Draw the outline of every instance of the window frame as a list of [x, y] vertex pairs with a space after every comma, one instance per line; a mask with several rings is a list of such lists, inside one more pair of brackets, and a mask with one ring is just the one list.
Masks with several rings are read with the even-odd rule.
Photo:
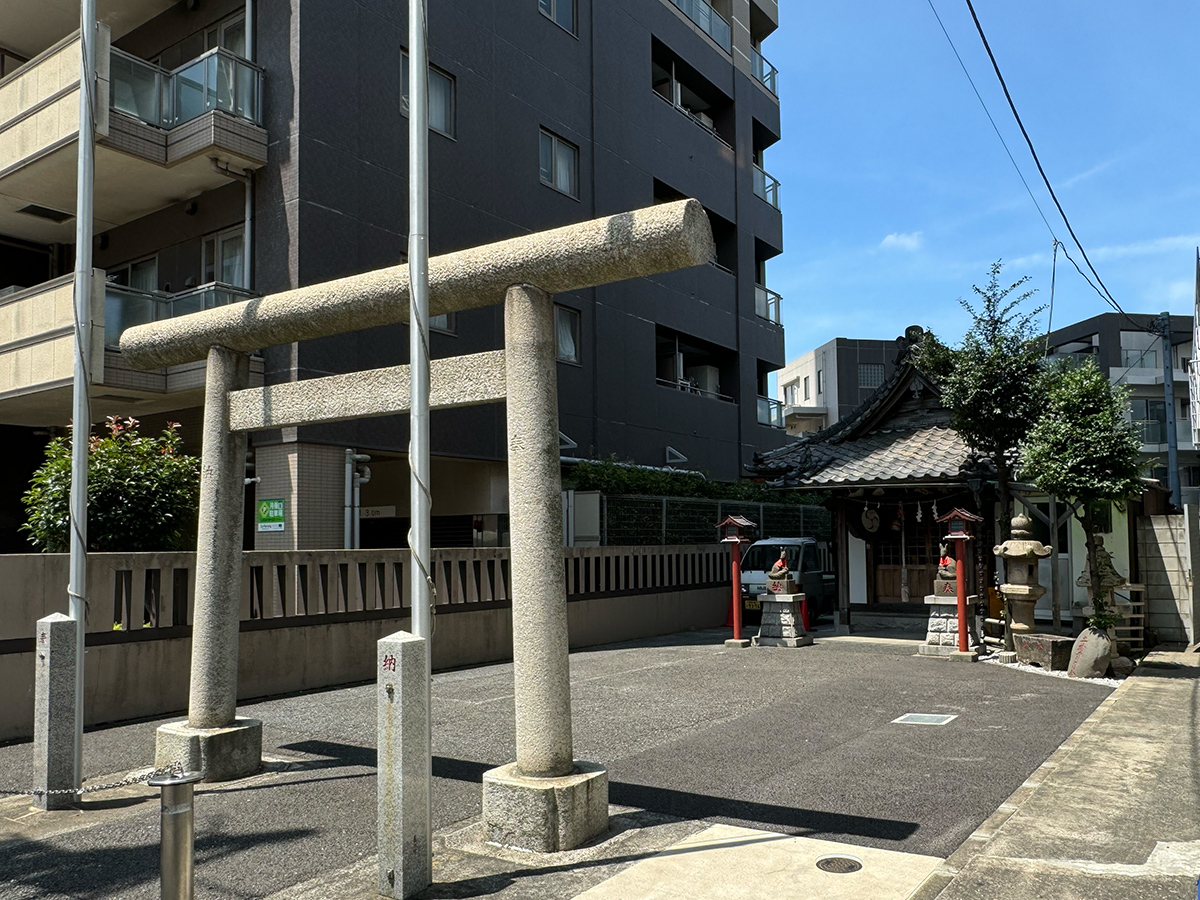
[[[578, 27], [579, 21], [577, 0], [537, 0], [538, 11], [544, 17], [548, 19], [571, 36], [578, 38]], [[571, 16], [572, 28], [568, 28], [558, 21], [556, 14], [560, 4], [568, 4], [571, 8]], [[549, 12], [543, 8], [544, 1], [552, 8]]]
[[[556, 362], [582, 367], [581, 339], [582, 335], [582, 315], [580, 310], [562, 304], [554, 303], [554, 321]], [[558, 338], [560, 313], [566, 314], [572, 317], [575, 326], [573, 332], [575, 347], [575, 358], [563, 357]]]
[[[431, 332], [453, 336], [457, 336], [456, 312], [450, 312], [436, 316], [429, 316], [428, 328]], [[434, 320], [445, 317], [446, 325], [440, 325], [434, 324]]]
[[[540, 183], [563, 195], [580, 202], [580, 150], [579, 146], [545, 127], [539, 125], [539, 177]], [[558, 156], [557, 148], [559, 143], [566, 145], [574, 151], [574, 171], [572, 181], [575, 193], [565, 191], [558, 187], [556, 183]], [[552, 142], [551, 163], [551, 171], [549, 181], [543, 176], [541, 166], [541, 145], [543, 136], [550, 138]]]
[[817, 395], [821, 395], [823, 392], [823, 370], [819, 368], [816, 372], [816, 391]]
[[[430, 75], [439, 75], [448, 81], [450, 85], [450, 108], [449, 115], [451, 132], [444, 131], [433, 124], [432, 116], [427, 117], [429, 124], [429, 130], [451, 140], [457, 140], [457, 81], [454, 75], [430, 63], [429, 70]], [[401, 82], [400, 103], [400, 113], [405, 118], [409, 117], [408, 61], [409, 57], [406, 49], [401, 49], [401, 55], [400, 78]], [[432, 92], [428, 93], [427, 101], [432, 102]]]
[[809, 376], [805, 375], [803, 378], [803, 400], [808, 401], [810, 398], [810, 383]]
[[[109, 268], [105, 270], [105, 283], [123, 287], [127, 287], [133, 290], [142, 290], [133, 287], [129, 283], [132, 279], [132, 270], [134, 266], [153, 261], [155, 273], [155, 287], [153, 291], [159, 291], [158, 253], [136, 258]], [[123, 272], [127, 281], [123, 284], [114, 279]]]
[[[225, 281], [219, 277], [221, 265], [220, 256], [221, 245], [223, 241], [236, 235], [241, 237], [243, 244], [243, 268], [245, 264], [245, 231], [244, 222], [206, 234], [201, 237], [201, 255], [200, 266], [201, 276], [199, 284], [219, 283], [241, 288], [246, 286]], [[211, 240], [214, 250], [213, 275], [211, 279], [206, 277], [206, 249]], [[248, 282], [247, 273], [243, 272], [243, 280]]]

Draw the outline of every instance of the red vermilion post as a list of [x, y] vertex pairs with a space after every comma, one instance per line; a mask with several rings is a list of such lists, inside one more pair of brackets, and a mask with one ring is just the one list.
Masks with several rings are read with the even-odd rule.
[[741, 598], [740, 575], [740, 555], [741, 541], [734, 539], [730, 544], [732, 567], [732, 606], [733, 640], [741, 640]]
[[958, 629], [958, 650], [963, 653], [968, 651], [966, 598], [965, 571], [965, 539], [959, 539], [955, 541], [956, 551], [956, 578]]

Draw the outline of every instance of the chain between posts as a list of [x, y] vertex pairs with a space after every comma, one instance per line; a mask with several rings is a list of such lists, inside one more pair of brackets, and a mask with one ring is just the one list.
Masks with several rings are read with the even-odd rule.
[[182, 775], [184, 771], [183, 762], [175, 761], [166, 766], [157, 768], [139, 776], [131, 776], [116, 782], [84, 786], [80, 788], [43, 790], [44, 789], [22, 790], [13, 790], [0, 788], [0, 795], [24, 795], [39, 796], [94, 793], [146, 782], [154, 778], [165, 776], [175, 776]]

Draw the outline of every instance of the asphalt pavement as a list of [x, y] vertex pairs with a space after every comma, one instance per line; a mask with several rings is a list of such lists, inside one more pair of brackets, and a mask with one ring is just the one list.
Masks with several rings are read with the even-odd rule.
[[[572, 653], [572, 696], [576, 756], [608, 767], [611, 803], [626, 809], [626, 825], [661, 829], [662, 839], [639, 847], [623, 864], [715, 823], [941, 858], [949, 856], [1058, 748], [1110, 693], [1110, 687], [916, 656], [914, 642], [821, 637], [808, 649], [726, 650], [723, 631], [711, 630]], [[368, 863], [375, 850], [375, 687], [363, 685], [242, 705], [238, 713], [263, 719], [267, 771], [246, 781], [200, 787], [197, 803], [197, 898], [269, 896], [333, 871]], [[153, 791], [130, 788], [86, 800], [81, 811], [30, 814], [27, 797], [0, 801], [0, 899], [53, 897], [158, 897], [158, 804]], [[434, 826], [444, 832], [479, 815], [481, 772], [514, 758], [512, 672], [508, 664], [437, 674], [434, 680]], [[85, 738], [85, 771], [94, 779], [151, 764], [154, 728], [165, 719], [90, 731]], [[0, 747], [0, 788], [29, 784], [31, 746], [27, 743]], [[955, 716], [945, 725], [893, 725], [894, 718], [913, 712]], [[559, 895], [573, 896], [590, 883], [576, 880]], [[609, 872], [597, 865], [591, 884]]]

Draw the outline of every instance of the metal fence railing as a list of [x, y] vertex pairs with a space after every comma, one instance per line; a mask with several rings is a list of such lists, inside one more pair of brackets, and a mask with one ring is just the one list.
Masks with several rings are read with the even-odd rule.
[[617, 546], [696, 544], [710, 543], [716, 540], [715, 524], [728, 515], [741, 515], [756, 523], [758, 537], [812, 537], [820, 541], [829, 541], [832, 536], [830, 512], [822, 507], [811, 505], [642, 496], [638, 495], [604, 495], [601, 501], [601, 544]]

